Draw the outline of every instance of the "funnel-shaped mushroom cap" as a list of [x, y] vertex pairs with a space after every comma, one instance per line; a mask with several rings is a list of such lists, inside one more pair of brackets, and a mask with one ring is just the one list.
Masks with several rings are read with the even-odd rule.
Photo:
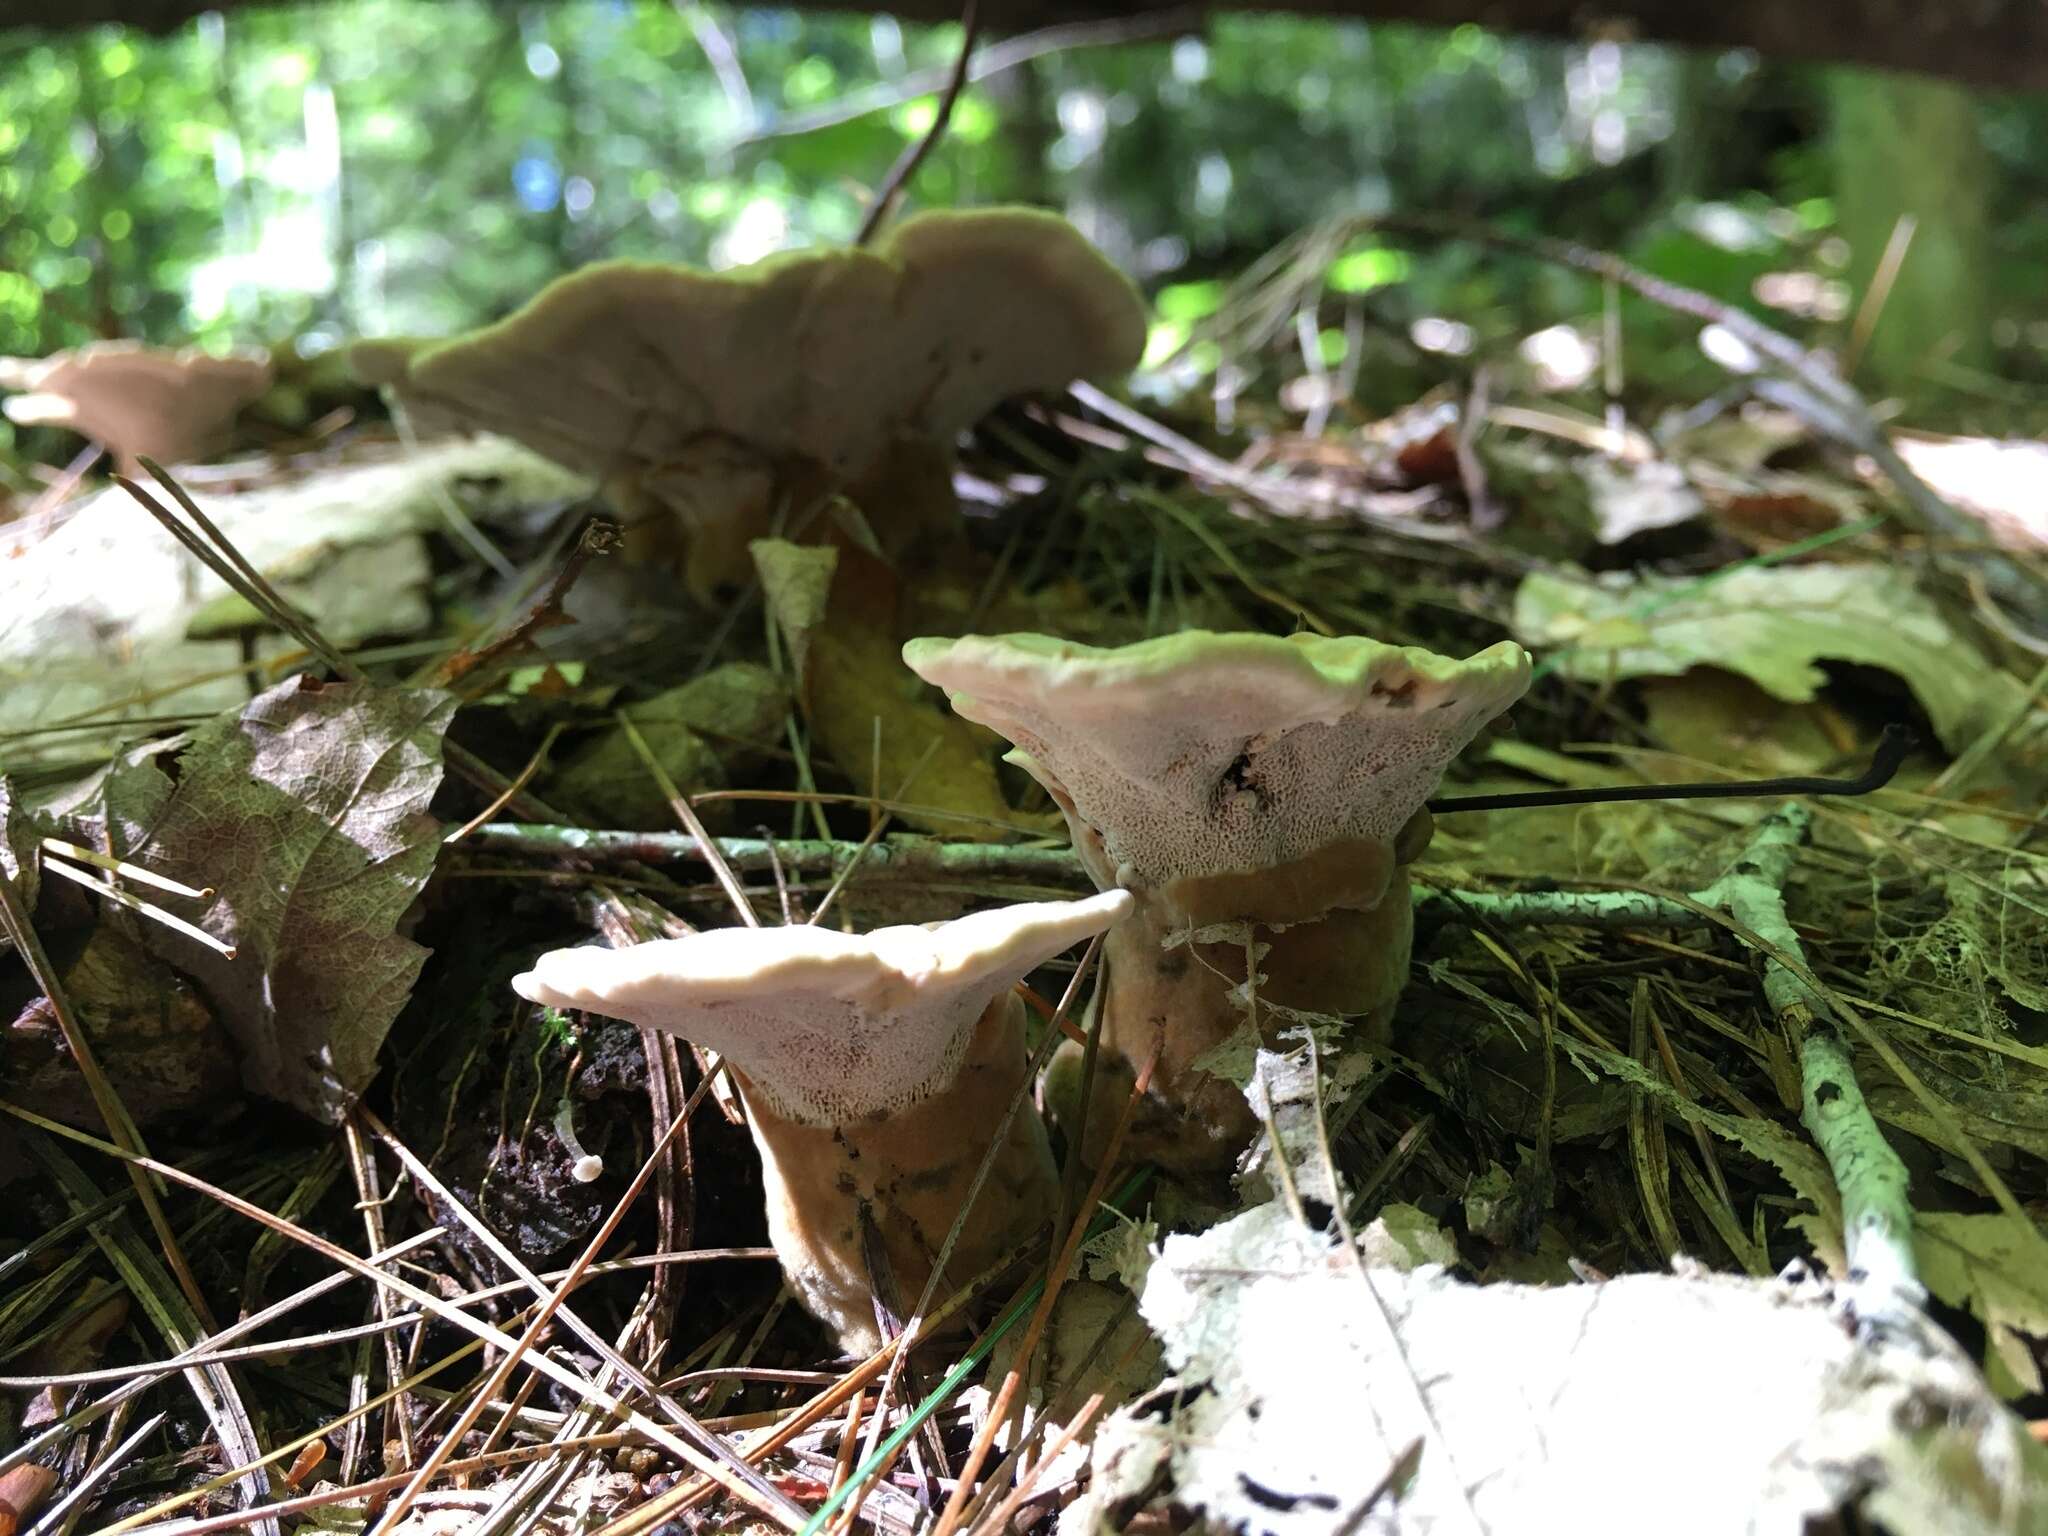
[[532, 1001], [587, 1010], [675, 1033], [727, 1055], [777, 1113], [805, 1125], [838, 1125], [899, 1111], [948, 1085], [956, 1074], [978, 1019], [991, 1000], [1049, 957], [1108, 928], [1129, 912], [1131, 897], [1111, 891], [1086, 900], [1013, 905], [926, 927], [898, 926], [856, 936], [811, 926], [718, 930], [611, 951], [588, 947], [552, 951], [512, 982], [516, 991]]
[[399, 349], [365, 351], [365, 367], [409, 404], [517, 439], [565, 465], [597, 476], [682, 474], [707, 438], [735, 441], [769, 461], [809, 461], [847, 482], [858, 481], [899, 437], [945, 442], [1008, 396], [1129, 370], [1139, 360], [1145, 337], [1145, 308], [1129, 282], [1062, 219], [1035, 210], [999, 209], [924, 214], [902, 222], [873, 249], [790, 253], [717, 275], [678, 266], [619, 261], [596, 264], [554, 282], [519, 311], [495, 325], [405, 357]]
[[167, 351], [125, 342], [96, 343], [41, 359], [0, 358], [0, 387], [22, 391], [3, 402], [6, 416], [23, 425], [61, 425], [103, 444], [125, 463], [144, 455], [168, 463], [191, 462], [224, 447], [236, 411], [268, 389], [272, 375], [267, 357], [257, 352], [218, 357], [195, 349]]
[[[912, 640], [903, 651], [910, 668], [948, 691], [956, 711], [1007, 736], [1020, 749], [1011, 757], [1035, 776], [1065, 809], [1084, 859], [1100, 844], [1098, 879], [1140, 889], [1293, 866], [1337, 845], [1368, 842], [1387, 848], [1434, 791], [1444, 770], [1485, 722], [1522, 695], [1530, 664], [1521, 648], [1505, 641], [1462, 661], [1358, 637], [1208, 633], [1197, 630], [1108, 650], [1034, 635]], [[1376, 890], [1347, 894], [1345, 904], [1371, 906]]]

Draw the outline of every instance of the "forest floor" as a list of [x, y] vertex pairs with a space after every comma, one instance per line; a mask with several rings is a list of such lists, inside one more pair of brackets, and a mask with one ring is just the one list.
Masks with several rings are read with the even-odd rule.
[[[0, 625], [0, 857], [11, 937], [0, 1049], [0, 1492], [24, 1530], [657, 1530], [711, 1523], [926, 1528], [1013, 1374], [1032, 1413], [985, 1455], [959, 1525], [1042, 1524], [1089, 1482], [1094, 1432], [1093, 1516], [1127, 1525], [1148, 1505], [1291, 1530], [1374, 1529], [1442, 1438], [1465, 1467], [1524, 1459], [1437, 1387], [1501, 1368], [1500, 1337], [1535, 1338], [1542, 1301], [1637, 1276], [1731, 1287], [1700, 1314], [1648, 1312], [1618, 1348], [1643, 1370], [1584, 1424], [1595, 1439], [1645, 1415], [1726, 1429], [1796, 1378], [1836, 1380], [1748, 1314], [1727, 1343], [1710, 1314], [1890, 1265], [1894, 1324], [1924, 1295], [1982, 1430], [2048, 1415], [2048, 873], [2041, 524], [2022, 487], [2041, 445], [1886, 434], [1822, 362], [1654, 283], [1646, 294], [1748, 348], [1748, 368], [1712, 397], [1648, 400], [1555, 350], [1446, 383], [1389, 416], [1357, 406], [1358, 314], [1312, 288], [1347, 232], [1322, 231], [1262, 266], [1189, 338], [1172, 403], [1096, 392], [998, 413], [961, 457], [958, 529], [890, 566], [842, 521], [838, 570], [774, 565], [700, 604], [631, 544], [594, 536], [581, 486], [501, 444], [394, 445], [380, 424], [181, 481], [218, 528], [212, 579], [119, 488], [25, 500], [1, 531], [28, 602]], [[1414, 882], [1415, 958], [1389, 1038], [1273, 1037], [1234, 1065], [1283, 1147], [1228, 1194], [1137, 1177], [1073, 1208], [1086, 1261], [1048, 1273], [1046, 1246], [975, 1300], [991, 1331], [925, 1342], [878, 1413], [893, 1349], [849, 1363], [779, 1284], [742, 1111], [674, 1036], [525, 1006], [508, 985], [545, 948], [755, 922], [907, 923], [1093, 890], [1045, 796], [894, 659], [909, 636], [1033, 631], [1107, 646], [1190, 629], [1360, 634], [1458, 657], [1511, 638], [1535, 658], [1531, 690], [1451, 771], [1445, 797], [1571, 789], [1584, 803], [1441, 811]], [[1324, 1242], [1526, 1307], [1386, 1408], [1383, 1385], [1231, 1377], [1194, 1313], [1243, 1352], [1364, 1351], [1320, 1294], [1206, 1290], [1187, 1276], [1252, 1240], [1313, 1270]], [[1382, 1432], [1245, 1445], [1192, 1416], [1210, 1399], [1299, 1395]], [[1617, 800], [1609, 791], [1787, 776], [1856, 780], [1889, 754], [1889, 781], [1863, 793]], [[1763, 1453], [1731, 1433], [1686, 1453], [1739, 1484]], [[2040, 1470], [2019, 1436], [2005, 1493], [2040, 1520]], [[1429, 1291], [1389, 1311], [1412, 1353], [1426, 1346]], [[1352, 325], [1348, 364], [1300, 341]], [[1071, 960], [1034, 977], [1034, 998], [1059, 998]]]

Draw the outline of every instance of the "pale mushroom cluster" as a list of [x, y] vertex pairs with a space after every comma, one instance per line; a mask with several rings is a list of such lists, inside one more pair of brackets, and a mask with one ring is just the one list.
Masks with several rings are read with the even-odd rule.
[[16, 424], [63, 426], [103, 445], [125, 473], [136, 474], [143, 456], [171, 465], [197, 461], [225, 448], [237, 411], [263, 394], [273, 379], [268, 356], [255, 351], [218, 356], [195, 349], [165, 350], [128, 342], [101, 342], [39, 359], [0, 357], [0, 389], [15, 391], [0, 406]]
[[360, 375], [387, 388], [417, 419], [509, 435], [568, 467], [598, 477], [629, 519], [644, 525], [671, 517], [687, 535], [690, 584], [702, 593], [746, 571], [746, 542], [812, 512], [828, 493], [848, 494], [892, 553], [951, 510], [950, 470], [953, 439], [1004, 399], [1129, 370], [1143, 352], [1147, 311], [1130, 283], [1064, 219], [1034, 209], [931, 211], [903, 220], [872, 248], [790, 252], [717, 275], [678, 265], [612, 260], [562, 277], [501, 323], [443, 342], [366, 342], [352, 355]]
[[[770, 1234], [794, 1293], [852, 1350], [866, 1353], [880, 1341], [870, 1256], [882, 1254], [895, 1292], [912, 1301], [922, 1292], [956, 1216], [969, 1212], [947, 1267], [948, 1290], [1027, 1245], [1050, 1220], [1058, 1189], [1043, 1127], [1026, 1098], [1024, 1018], [1012, 988], [1029, 970], [1122, 919], [1133, 904], [1124, 892], [1109, 892], [1086, 900], [1016, 905], [926, 927], [890, 927], [859, 937], [810, 926], [715, 931], [618, 950], [579, 947], [546, 953], [513, 986], [533, 1002], [592, 1011], [672, 1032], [722, 1053], [738, 1083], [765, 1172]], [[969, 1207], [969, 1189], [992, 1145], [997, 1149], [982, 1196]]]
[[1053, 1165], [1038, 1117], [1009, 1111], [1026, 1094], [1023, 1016], [1009, 985], [1063, 947], [1105, 933], [1100, 1058], [1091, 1097], [1081, 1103], [1071, 1043], [1055, 1058], [1043, 1096], [1056, 1118], [1085, 1120], [1081, 1152], [1097, 1162], [1146, 1061], [1154, 1074], [1123, 1151], [1193, 1175], [1230, 1167], [1256, 1130], [1242, 1093], [1207, 1064], [1253, 1023], [1271, 1045], [1278, 1020], [1333, 1017], [1369, 1033], [1385, 1028], [1407, 977], [1412, 921], [1405, 867], [1431, 842], [1429, 800], [1452, 757], [1528, 688], [1528, 654], [1507, 642], [1462, 660], [1358, 637], [1218, 635], [1197, 631], [1108, 650], [1028, 634], [911, 641], [902, 654], [913, 673], [948, 690], [955, 711], [1013, 739], [1011, 759], [1048, 790], [1102, 896], [1000, 908], [926, 928], [884, 928], [860, 938], [813, 928], [725, 930], [621, 950], [556, 950], [513, 984], [528, 998], [671, 1030], [726, 1055], [767, 1167], [769, 1231], [795, 1293], [855, 1351], [877, 1342], [877, 1252], [898, 1295], [919, 1292], [991, 1146], [991, 1187], [970, 1210], [944, 1279], [955, 1285], [1024, 1245], [1054, 1210]]
[[[551, 952], [514, 983], [526, 998], [664, 1028], [725, 1054], [739, 1084], [767, 1171], [770, 1232], [794, 1291], [853, 1350], [877, 1343], [876, 1295], [920, 1293], [955, 1217], [968, 1210], [943, 1279], [954, 1285], [1022, 1248], [1049, 1220], [1057, 1190], [1042, 1125], [1026, 1107], [1024, 1016], [1008, 987], [1041, 961], [1089, 936], [1104, 934], [1099, 1064], [1087, 1102], [1079, 1094], [1079, 1048], [1063, 1042], [1042, 1088], [1045, 1105], [1096, 1162], [1145, 1062], [1155, 1069], [1123, 1147], [1128, 1156], [1199, 1176], [1230, 1167], [1257, 1129], [1240, 1090], [1207, 1068], [1219, 1049], [1254, 1026], [1272, 1044], [1277, 1020], [1339, 1019], [1370, 1034], [1386, 1026], [1408, 971], [1412, 919], [1405, 868], [1429, 842], [1428, 801], [1450, 760], [1528, 686], [1528, 656], [1505, 642], [1462, 661], [1365, 639], [1191, 632], [1107, 650], [1030, 635], [913, 640], [903, 654], [914, 673], [948, 690], [954, 709], [1017, 743], [1009, 757], [1048, 790], [1101, 894], [1087, 901], [1010, 906], [927, 927], [884, 928], [860, 938], [807, 927], [718, 931], [616, 951], [581, 949]], [[985, 1157], [993, 1173], [978, 1203], [967, 1196]]]
[[[1405, 869], [1430, 839], [1428, 800], [1450, 760], [1528, 685], [1527, 656], [1505, 643], [1462, 661], [1364, 639], [1191, 632], [1107, 650], [1031, 635], [912, 640], [902, 654], [912, 674], [947, 691], [956, 714], [1009, 738], [1015, 762], [1051, 795], [1100, 894], [1087, 901], [1022, 905], [858, 936], [809, 927], [725, 930], [625, 949], [553, 951], [514, 983], [526, 998], [667, 1029], [725, 1057], [766, 1167], [770, 1231], [793, 1290], [850, 1350], [874, 1347], [886, 1313], [937, 1281], [945, 1291], [1030, 1246], [1052, 1215], [1058, 1193], [1039, 1102], [1096, 1164], [1146, 1062], [1155, 1070], [1123, 1146], [1130, 1156], [1201, 1176], [1231, 1164], [1254, 1131], [1242, 1093], [1207, 1065], [1235, 1036], [1307, 1014], [1382, 1028], [1408, 970], [1411, 918]], [[745, 569], [747, 543], [766, 533], [833, 543], [821, 504], [850, 500], [890, 554], [952, 515], [951, 470], [956, 437], [1005, 398], [1128, 370], [1143, 351], [1147, 313], [1131, 285], [1064, 220], [1028, 209], [922, 213], [869, 249], [792, 253], [717, 276], [679, 266], [611, 261], [561, 279], [500, 324], [442, 343], [397, 339], [359, 345], [353, 363], [424, 427], [498, 431], [598, 480], [637, 527], [681, 531], [691, 586], [702, 596]], [[1022, 1012], [1011, 987], [1051, 955], [1103, 934], [1099, 1066], [1084, 1104], [1067, 1043], [1032, 1102]], [[867, 686], [915, 685], [882, 650]]]
[[[1204, 1060], [1253, 1024], [1250, 956], [1257, 955], [1258, 1030], [1270, 1038], [1275, 1018], [1310, 1013], [1384, 1028], [1406, 975], [1412, 926], [1407, 883], [1399, 872], [1427, 846], [1431, 828], [1426, 803], [1453, 757], [1528, 687], [1529, 659], [1506, 641], [1462, 661], [1362, 638], [1189, 632], [1108, 650], [1031, 635], [913, 640], [903, 654], [914, 672], [947, 690], [957, 711], [1015, 742], [1010, 760], [1034, 776], [1060, 808], [1084, 865], [1101, 887], [1132, 890], [1138, 910], [1107, 939], [1102, 1034], [1105, 1063], [1086, 1114], [1088, 1150], [1095, 1153], [1141, 1062], [1159, 1052], [1143, 1116], [1127, 1145], [1133, 1154], [1189, 1171], [1228, 1167], [1256, 1128], [1236, 1086], [1206, 1070]], [[1074, 1058], [1056, 1062], [1047, 1098], [1071, 1116]]]

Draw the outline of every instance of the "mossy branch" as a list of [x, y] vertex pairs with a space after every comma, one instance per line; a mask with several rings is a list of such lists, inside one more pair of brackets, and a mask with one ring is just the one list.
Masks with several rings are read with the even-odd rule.
[[[1070, 848], [963, 842], [908, 835], [886, 837], [864, 851], [857, 841], [725, 837], [712, 840], [732, 870], [767, 874], [779, 867], [786, 877], [830, 879], [860, 859], [864, 883], [926, 882], [962, 888], [1031, 886], [1057, 892], [1089, 893], [1095, 886]], [[1641, 892], [1526, 891], [1488, 892], [1416, 884], [1413, 889], [1419, 921], [1480, 920], [1508, 926], [1659, 927], [1695, 929], [1710, 925], [1697, 909]], [[491, 823], [473, 828], [461, 845], [473, 852], [576, 858], [609, 864], [626, 861], [648, 864], [709, 863], [701, 845], [689, 834], [586, 829], [548, 824]]]
[[[1827, 1159], [1842, 1197], [1844, 1239], [1851, 1281], [1863, 1294], [1862, 1312], [1880, 1317], [1923, 1304], [1926, 1293], [1917, 1276], [1907, 1170], [1882, 1133], [1859, 1087], [1850, 1053], [1832, 1024], [1826, 1003], [1802, 977], [1768, 950], [1764, 955], [1763, 989], [1774, 1015], [1799, 1043], [1802, 1086], [1802, 1121]], [[1762, 822], [1733, 870], [1697, 896], [1704, 905], [1720, 908], [1777, 952], [1803, 961], [1803, 948], [1786, 912], [1783, 892], [1797, 850], [1811, 834], [1812, 810], [1797, 801], [1777, 809]]]

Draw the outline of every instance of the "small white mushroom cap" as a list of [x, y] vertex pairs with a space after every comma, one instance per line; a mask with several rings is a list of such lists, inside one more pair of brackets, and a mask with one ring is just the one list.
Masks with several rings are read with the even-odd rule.
[[899, 437], [944, 443], [1007, 397], [1129, 370], [1144, 349], [1147, 311], [1131, 284], [1063, 218], [1029, 208], [930, 212], [905, 220], [869, 250], [794, 251], [716, 275], [676, 265], [616, 261], [594, 264], [556, 281], [504, 321], [440, 344], [364, 345], [353, 355], [366, 381], [387, 385], [414, 411], [512, 437], [567, 466], [597, 476], [686, 478], [706, 439], [738, 443], [765, 460], [814, 462], [845, 483], [857, 482]]
[[23, 425], [61, 425], [101, 443], [127, 465], [143, 455], [169, 464], [204, 458], [224, 446], [236, 412], [267, 389], [273, 376], [267, 355], [253, 351], [220, 357], [195, 349], [163, 350], [128, 342], [95, 343], [42, 359], [0, 358], [0, 387], [16, 391], [0, 407], [11, 420]]
[[778, 1114], [801, 1124], [830, 1126], [890, 1115], [948, 1086], [958, 1071], [979, 1016], [994, 998], [1047, 958], [1116, 924], [1132, 907], [1129, 894], [1110, 891], [1085, 900], [1011, 905], [932, 925], [887, 927], [859, 937], [813, 926], [721, 929], [614, 950], [586, 947], [550, 951], [512, 981], [516, 992], [534, 1002], [589, 1011], [672, 1032], [725, 1054]]
[[1388, 845], [1434, 792], [1445, 769], [1485, 722], [1519, 698], [1529, 684], [1529, 658], [1519, 646], [1503, 641], [1463, 661], [1362, 638], [1193, 631], [1108, 649], [1032, 635], [913, 640], [904, 647], [905, 661], [919, 676], [946, 689], [958, 714], [997, 730], [1018, 746], [1010, 758], [1035, 776], [1062, 806], [1084, 859], [1100, 847], [1098, 879], [1142, 890], [1293, 864], [1341, 843], [1364, 840]]

